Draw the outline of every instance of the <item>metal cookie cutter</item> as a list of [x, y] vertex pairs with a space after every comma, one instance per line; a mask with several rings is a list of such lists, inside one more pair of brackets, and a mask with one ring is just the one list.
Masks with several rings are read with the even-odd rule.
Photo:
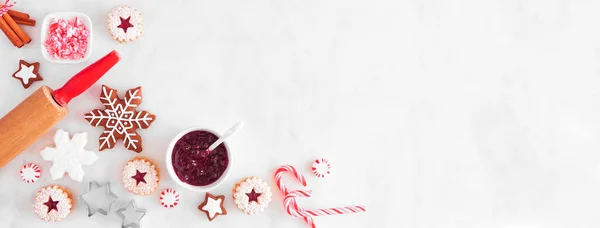
[[[112, 204], [118, 197], [111, 191], [110, 186], [110, 181], [101, 186], [95, 181], [90, 181], [88, 187], [88, 192], [85, 193], [79, 196], [85, 205], [88, 211], [88, 218], [98, 212], [106, 216], [110, 210]], [[98, 194], [94, 194], [98, 191], [102, 191], [104, 188], [105, 194], [103, 193], [102, 206], [97, 208], [98, 209], [93, 210], [89, 203], [85, 199], [86, 195], [91, 195], [95, 196]]]

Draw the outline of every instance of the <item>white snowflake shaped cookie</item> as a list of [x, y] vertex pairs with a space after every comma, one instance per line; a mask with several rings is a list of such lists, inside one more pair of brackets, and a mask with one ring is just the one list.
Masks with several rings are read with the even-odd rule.
[[94, 152], [85, 150], [84, 148], [87, 143], [87, 134], [86, 132], [74, 134], [74, 135], [71, 139], [68, 133], [61, 129], [58, 129], [54, 137], [55, 148], [47, 147], [43, 150], [40, 153], [43, 159], [48, 161], [52, 161], [53, 165], [50, 169], [50, 173], [53, 180], [61, 179], [67, 172], [71, 179], [80, 182], [83, 180], [84, 172], [82, 168], [83, 165], [92, 165], [98, 158]]

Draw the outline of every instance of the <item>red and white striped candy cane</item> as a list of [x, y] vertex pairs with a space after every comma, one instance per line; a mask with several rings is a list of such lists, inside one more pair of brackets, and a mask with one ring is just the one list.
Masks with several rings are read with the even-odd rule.
[[306, 210], [302, 207], [298, 205], [296, 197], [309, 197], [312, 195], [312, 191], [308, 190], [309, 191], [297, 190], [296, 191], [292, 191], [287, 194], [284, 198], [284, 206], [289, 214], [295, 217], [303, 218], [303, 220], [313, 228], [316, 228], [313, 218], [309, 215], [305, 213]]
[[295, 167], [288, 165], [284, 165], [276, 170], [275, 177], [277, 186], [285, 197], [284, 202], [284, 207], [291, 216], [303, 218], [311, 227], [316, 228], [312, 217], [300, 214], [299, 211], [303, 211], [305, 209], [298, 205], [295, 198], [296, 194], [300, 194], [308, 192], [309, 196], [311, 194], [311, 190], [305, 191], [293, 191], [291, 195], [287, 188], [283, 183], [282, 178], [285, 173], [289, 173], [293, 175], [303, 186], [308, 186], [305, 177], [300, 173], [299, 173]]
[[303, 216], [316, 216], [331, 215], [335, 215], [352, 213], [365, 212], [367, 207], [361, 205], [357, 206], [341, 207], [337, 208], [315, 209], [311, 209], [307, 210], [302, 208], [297, 205], [296, 197], [312, 197], [312, 191], [295, 190], [297, 191], [292, 191], [287, 195], [285, 196], [284, 201], [284, 205], [289, 205], [297, 209], [298, 217]]
[[7, 13], [9, 9], [13, 7], [16, 3], [9, 3], [10, 0], [6, 0], [4, 4], [1, 6], [0, 7], [0, 16], [4, 15], [3, 14]]
[[366, 212], [366, 207], [361, 205], [357, 205], [359, 206], [353, 206], [336, 208], [318, 209], [305, 210], [306, 213], [313, 216], [331, 215], [335, 215], [346, 214], [351, 213]]
[[291, 173], [303, 186], [307, 186], [304, 176], [297, 171], [294, 166], [286, 165], [276, 170], [275, 177], [278, 187], [284, 196], [284, 207], [291, 216], [303, 218], [305, 222], [309, 224], [313, 228], [317, 228], [311, 216], [335, 215], [352, 213], [365, 212], [367, 207], [363, 206], [353, 206], [336, 208], [314, 209], [307, 210], [297, 204], [297, 197], [312, 197], [312, 190], [299, 190], [289, 191], [283, 183], [281, 179], [284, 173]]
[[306, 187], [308, 185], [304, 176], [298, 172], [296, 168], [290, 165], [285, 165], [283, 166], [282, 166], [276, 170], [275, 177], [277, 184], [278, 187], [284, 196], [288, 194], [289, 193], [286, 186], [283, 184], [281, 179], [283, 175], [287, 172], [292, 174], [302, 185]]

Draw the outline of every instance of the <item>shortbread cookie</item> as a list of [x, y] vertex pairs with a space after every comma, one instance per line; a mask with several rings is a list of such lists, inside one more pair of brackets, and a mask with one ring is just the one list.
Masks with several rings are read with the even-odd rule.
[[270, 186], [263, 180], [259, 178], [255, 177], [248, 177], [241, 181], [236, 184], [233, 190], [233, 194], [234, 202], [238, 208], [242, 210], [246, 214], [251, 215], [256, 214], [263, 211], [268, 205], [271, 201], [272, 194]]
[[57, 222], [62, 220], [66, 218], [70, 213], [73, 206], [73, 199], [70, 191], [63, 187], [58, 185], [51, 185], [43, 188], [39, 190], [34, 198], [34, 210], [38, 217], [43, 220], [49, 222]]
[[139, 38], [143, 32], [144, 28], [143, 18], [140, 12], [136, 9], [130, 6], [121, 6], [116, 8], [115, 8], [109, 13], [107, 21], [109, 31], [112, 37], [116, 40], [122, 43], [127, 42], [133, 41]]
[[125, 166], [122, 173], [122, 181], [125, 188], [132, 193], [136, 195], [148, 195], [152, 193], [156, 190], [159, 185], [160, 178], [159, 171], [154, 162], [146, 158], [140, 157], [136, 157], [128, 162]]

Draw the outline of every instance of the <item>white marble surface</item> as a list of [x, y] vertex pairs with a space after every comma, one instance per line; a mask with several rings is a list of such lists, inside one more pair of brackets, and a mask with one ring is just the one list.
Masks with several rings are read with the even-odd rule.
[[[98, 146], [95, 139], [102, 130], [88, 125], [82, 117], [83, 113], [100, 106], [98, 96], [101, 83], [123, 90], [141, 85], [146, 98], [140, 108], [156, 113], [158, 118], [150, 129], [142, 131], [145, 150], [142, 154], [158, 161], [164, 171], [163, 156], [171, 137], [181, 130], [195, 125], [222, 131], [240, 119], [246, 121], [246, 128], [230, 142], [235, 155], [234, 169], [229, 179], [213, 193], [230, 195], [233, 184], [245, 176], [258, 176], [271, 182], [274, 169], [283, 164], [295, 165], [308, 174], [308, 166], [314, 158], [329, 157], [335, 164], [335, 173], [327, 179], [319, 180], [307, 175], [315, 196], [301, 201], [310, 208], [362, 203], [369, 207], [369, 213], [315, 219], [319, 227], [506, 227], [514, 228], [593, 227], [600, 225], [600, 140], [600, 18], [598, 1], [537, 0], [387, 1], [334, 0], [250, 1], [235, 0], [215, 1], [191, 0], [147, 1], [45, 1], [21, 0], [15, 8], [28, 12], [40, 21], [46, 13], [58, 11], [78, 11], [90, 15], [95, 27], [94, 52], [87, 64], [59, 65], [44, 61], [39, 52], [39, 28], [26, 29], [35, 38], [32, 44], [20, 50], [13, 48], [6, 39], [0, 38], [0, 114], [4, 114], [42, 84], [57, 88], [81, 68], [113, 49], [122, 52], [123, 60], [93, 88], [72, 103], [70, 115], [57, 126], [72, 132], [89, 131], [92, 149]], [[118, 182], [122, 164], [136, 155], [120, 147], [100, 153], [100, 160], [93, 166], [87, 167], [85, 180], [112, 181], [119, 199], [116, 206], [123, 206], [134, 197], [148, 212], [142, 227], [308, 227], [300, 220], [284, 213], [279, 193], [266, 212], [255, 216], [244, 216], [229, 200], [226, 205], [230, 213], [210, 223], [196, 208], [203, 197], [178, 187], [164, 172], [160, 188], [174, 187], [182, 193], [182, 204], [175, 209], [162, 209], [158, 203], [158, 193], [143, 198], [127, 193]], [[67, 186], [78, 196], [86, 186], [67, 179], [52, 181], [47, 174], [36, 184], [26, 184], [19, 181], [18, 167], [27, 162], [37, 162], [46, 171], [51, 164], [41, 161], [38, 152], [52, 141], [47, 135], [0, 171], [0, 227], [119, 227], [120, 221], [114, 213], [87, 218], [84, 207], [79, 203], [71, 216], [63, 222], [50, 224], [37, 220], [31, 208], [31, 200], [38, 187], [54, 183]], [[145, 34], [135, 43], [119, 44], [110, 38], [104, 26], [107, 12], [118, 4], [130, 4], [140, 9], [146, 18]], [[42, 62], [43, 81], [24, 91], [11, 76], [20, 58]]]

